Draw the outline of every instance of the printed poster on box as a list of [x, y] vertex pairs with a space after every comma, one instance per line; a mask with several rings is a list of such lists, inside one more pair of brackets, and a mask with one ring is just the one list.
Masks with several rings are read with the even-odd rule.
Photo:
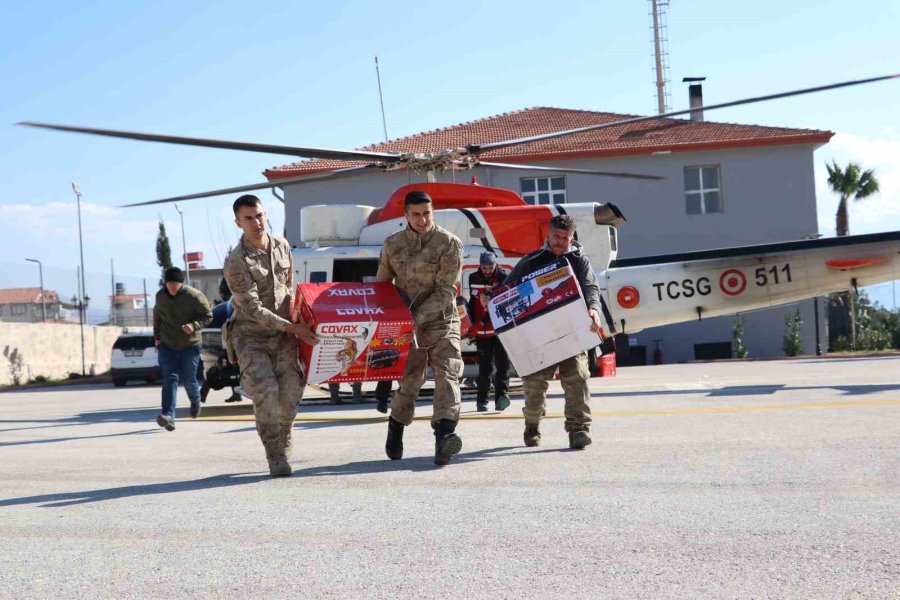
[[300, 363], [309, 384], [371, 381], [396, 380], [402, 377], [413, 332], [413, 321], [410, 312], [391, 282], [371, 283], [298, 283], [293, 316], [294, 322], [305, 321], [316, 333], [320, 342], [314, 346], [300, 343]]
[[591, 330], [591, 320], [574, 273], [566, 260], [562, 258], [531, 273], [495, 292], [488, 306], [494, 328], [518, 374], [522, 376], [531, 374], [595, 347], [601, 342], [600, 336]]

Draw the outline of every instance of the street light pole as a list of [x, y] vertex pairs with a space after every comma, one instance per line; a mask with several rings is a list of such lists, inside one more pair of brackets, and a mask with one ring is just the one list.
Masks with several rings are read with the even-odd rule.
[[44, 286], [42, 272], [42, 262], [36, 259], [26, 258], [25, 260], [30, 262], [34, 262], [38, 264], [39, 268], [39, 276], [41, 293], [42, 315], [42, 322], [46, 323], [46, 305], [44, 291]]
[[178, 203], [174, 203], [174, 207], [180, 216], [181, 224], [182, 235], [183, 249], [183, 257], [185, 269], [187, 284], [191, 286], [190, 272], [189, 263], [188, 263], [186, 247], [185, 234], [184, 222], [182, 209], [179, 207]]
[[79, 240], [80, 262], [80, 276], [81, 280], [79, 305], [80, 315], [81, 337], [82, 369], [82, 377], [86, 376], [85, 354], [84, 343], [84, 328], [88, 298], [85, 285], [85, 274], [83, 256], [83, 245], [80, 202], [81, 194], [80, 187], [77, 183], [72, 182], [72, 189], [76, 195], [77, 205]]

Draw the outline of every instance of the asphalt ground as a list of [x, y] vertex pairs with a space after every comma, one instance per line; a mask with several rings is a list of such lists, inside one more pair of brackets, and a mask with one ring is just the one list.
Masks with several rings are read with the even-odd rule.
[[76, 386], [0, 394], [0, 597], [5, 598], [744, 598], [899, 598], [900, 582], [900, 357], [719, 363], [620, 369], [617, 378], [591, 380], [594, 413], [593, 444], [584, 451], [570, 451], [562, 427], [562, 395], [553, 383], [540, 448], [523, 447], [520, 394], [505, 413], [475, 413], [471, 397], [463, 404], [463, 450], [447, 468], [434, 467], [429, 401], [418, 404], [418, 420], [406, 432], [404, 460], [388, 461], [384, 455], [385, 418], [370, 405], [303, 406], [295, 426], [294, 476], [270, 479], [247, 404], [224, 405], [225, 391], [213, 392], [200, 420], [179, 419], [174, 433], [156, 427], [159, 387]]

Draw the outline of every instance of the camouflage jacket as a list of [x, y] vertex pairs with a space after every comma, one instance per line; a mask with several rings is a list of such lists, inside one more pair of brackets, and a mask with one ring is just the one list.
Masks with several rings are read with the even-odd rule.
[[233, 318], [236, 331], [246, 333], [269, 334], [283, 331], [290, 323], [290, 313], [293, 296], [293, 268], [290, 245], [284, 238], [270, 235], [269, 251], [260, 250], [251, 244], [242, 236], [240, 243], [234, 248], [226, 259], [223, 274], [232, 293], [232, 303], [235, 313]]
[[382, 248], [377, 276], [377, 281], [393, 281], [398, 291], [411, 310], [416, 326], [419, 330], [445, 330], [460, 320], [456, 308], [457, 285], [461, 272], [463, 247], [459, 238], [435, 224], [430, 231], [422, 236], [409, 227], [387, 237]]

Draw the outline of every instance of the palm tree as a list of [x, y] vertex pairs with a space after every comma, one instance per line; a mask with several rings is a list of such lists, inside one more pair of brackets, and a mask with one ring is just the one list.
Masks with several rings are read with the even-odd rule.
[[836, 236], [849, 236], [849, 221], [847, 207], [848, 200], [852, 197], [856, 200], [861, 200], [879, 191], [879, 183], [874, 174], [874, 169], [861, 170], [858, 164], [850, 161], [845, 170], [841, 169], [834, 159], [830, 165], [826, 163], [826, 167], [829, 175], [828, 182], [834, 192], [841, 195], [836, 217]]
[[[826, 163], [826, 167], [829, 175], [828, 182], [834, 192], [840, 195], [840, 200], [836, 215], [836, 236], [849, 236], [849, 220], [847, 204], [851, 196], [858, 201], [863, 199], [879, 191], [879, 183], [874, 174], [874, 169], [861, 170], [858, 164], [851, 161], [843, 171], [834, 159], [830, 165]], [[855, 292], [851, 290], [832, 297], [832, 303], [836, 300], [845, 307], [850, 323], [850, 343], [851, 349], [856, 349]]]

